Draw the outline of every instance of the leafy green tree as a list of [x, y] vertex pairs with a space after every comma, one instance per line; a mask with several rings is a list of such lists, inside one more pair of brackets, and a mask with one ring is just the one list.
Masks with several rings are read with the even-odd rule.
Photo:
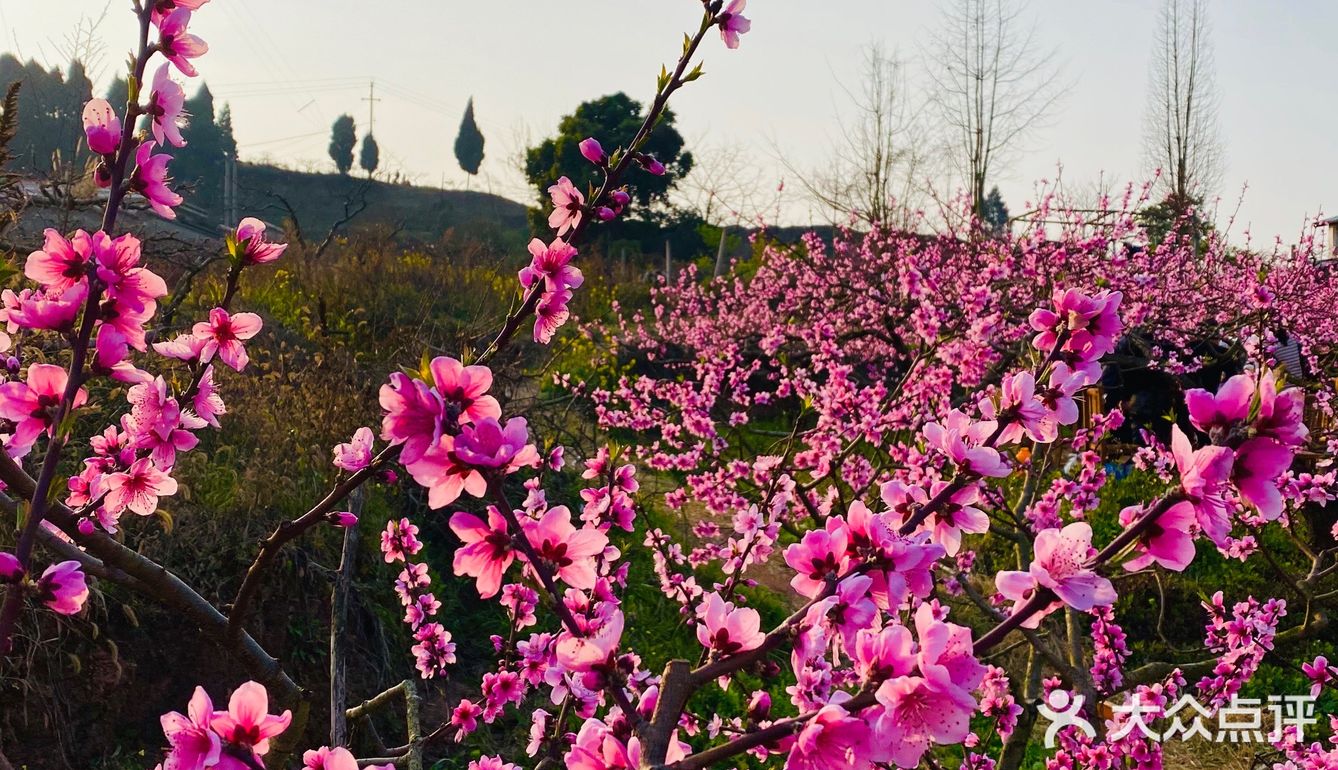
[[379, 147], [373, 135], [369, 134], [363, 138], [359, 158], [359, 165], [367, 172], [369, 177], [374, 174], [379, 164]]
[[468, 102], [454, 146], [455, 155], [462, 169], [472, 176], [478, 174], [484, 157], [484, 148], [485, 140], [475, 120], [473, 101], [471, 96]]
[[332, 133], [328, 151], [340, 174], [347, 174], [352, 169], [354, 161], [354, 150], [356, 146], [356, 125], [353, 117], [346, 114], [337, 118], [332, 127]]
[[[579, 142], [588, 137], [597, 138], [608, 152], [629, 145], [644, 120], [643, 105], [620, 92], [580, 104], [573, 113], [561, 118], [556, 135], [527, 150], [525, 171], [529, 182], [536, 188], [540, 211], [548, 202], [547, 189], [565, 175], [582, 191], [599, 185], [602, 173], [579, 153]], [[656, 222], [668, 214], [667, 195], [676, 183], [690, 171], [693, 161], [691, 153], [684, 151], [684, 139], [675, 127], [675, 115], [667, 109], [640, 150], [654, 156], [665, 165], [666, 174], [657, 177], [646, 173], [636, 174], [629, 190], [633, 197], [632, 208], [626, 218], [621, 217], [610, 223], [615, 233], [612, 238], [627, 237], [635, 221]], [[536, 215], [532, 217], [537, 229], [542, 229], [542, 218]]]

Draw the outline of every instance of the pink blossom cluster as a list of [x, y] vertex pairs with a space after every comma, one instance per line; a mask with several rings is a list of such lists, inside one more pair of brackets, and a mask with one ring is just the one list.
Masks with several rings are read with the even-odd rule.
[[389, 520], [381, 536], [380, 546], [386, 563], [404, 565], [394, 584], [395, 592], [404, 608], [404, 621], [409, 627], [415, 642], [411, 650], [415, 658], [417, 670], [422, 678], [429, 679], [444, 674], [446, 667], [456, 662], [456, 647], [451, 634], [441, 623], [432, 619], [442, 605], [430, 591], [431, 579], [427, 564], [411, 560], [422, 550], [422, 543], [418, 538], [418, 527], [407, 519]]

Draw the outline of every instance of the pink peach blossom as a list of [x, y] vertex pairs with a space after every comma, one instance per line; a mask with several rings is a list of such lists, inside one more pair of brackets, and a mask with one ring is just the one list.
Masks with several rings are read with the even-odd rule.
[[111, 104], [103, 99], [92, 99], [85, 104], [82, 115], [83, 125], [88, 148], [93, 153], [99, 155], [110, 155], [116, 152], [121, 140], [121, 122]]
[[192, 331], [193, 335], [205, 341], [201, 351], [201, 363], [208, 363], [216, 353], [221, 360], [236, 371], [241, 371], [250, 360], [242, 342], [250, 339], [261, 331], [263, 324], [261, 318], [254, 313], [243, 312], [231, 316], [225, 308], [217, 307], [210, 311], [209, 320], [196, 323]]

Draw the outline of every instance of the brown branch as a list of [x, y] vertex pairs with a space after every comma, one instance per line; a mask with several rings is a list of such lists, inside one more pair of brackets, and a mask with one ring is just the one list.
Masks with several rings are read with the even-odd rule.
[[[272, 656], [249, 634], [243, 633], [236, 637], [227, 636], [228, 618], [208, 601], [173, 573], [150, 559], [128, 548], [104, 533], [83, 534], [77, 527], [78, 519], [68, 506], [53, 501], [48, 519], [88, 552], [108, 567], [108, 579], [116, 583], [115, 575], [122, 573], [134, 579], [126, 586], [166, 606], [176, 609], [199, 626], [204, 636], [237, 656], [249, 674], [273, 689], [286, 701], [300, 701], [305, 693], [286, 673], [277, 659]], [[35, 481], [5, 453], [0, 452], [0, 477], [13, 493], [29, 499], [35, 488]]]
[[230, 608], [228, 634], [235, 639], [242, 634], [247, 615], [260, 589], [263, 574], [277, 556], [281, 547], [324, 521], [327, 514], [333, 511], [335, 506], [374, 475], [380, 466], [398, 452], [398, 447], [388, 447], [380, 452], [367, 467], [354, 473], [328, 493], [325, 497], [306, 513], [294, 520], [282, 522], [262, 543], [255, 559], [248, 569]]

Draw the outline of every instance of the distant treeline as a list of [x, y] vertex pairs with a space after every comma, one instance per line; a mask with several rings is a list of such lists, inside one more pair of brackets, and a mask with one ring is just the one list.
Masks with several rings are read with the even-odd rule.
[[[8, 53], [0, 56], [0, 89], [12, 82], [21, 82], [17, 135], [9, 147], [13, 158], [9, 164], [10, 170], [37, 177], [73, 180], [90, 171], [94, 160], [84, 144], [81, 116], [84, 104], [93, 97], [93, 86], [82, 63], [76, 60], [63, 72], [56, 68], [49, 69], [35, 61], [23, 62]], [[172, 148], [171, 172], [179, 185], [193, 189], [192, 203], [211, 211], [221, 207], [223, 171], [226, 157], [235, 157], [237, 149], [233, 134], [230, 108], [225, 104], [216, 114], [213, 96], [207, 85], [202, 84], [198, 92], [184, 104], [191, 121], [183, 133], [188, 145], [180, 149]], [[110, 86], [105, 96], [122, 114], [127, 98], [127, 83], [119, 77]]]

